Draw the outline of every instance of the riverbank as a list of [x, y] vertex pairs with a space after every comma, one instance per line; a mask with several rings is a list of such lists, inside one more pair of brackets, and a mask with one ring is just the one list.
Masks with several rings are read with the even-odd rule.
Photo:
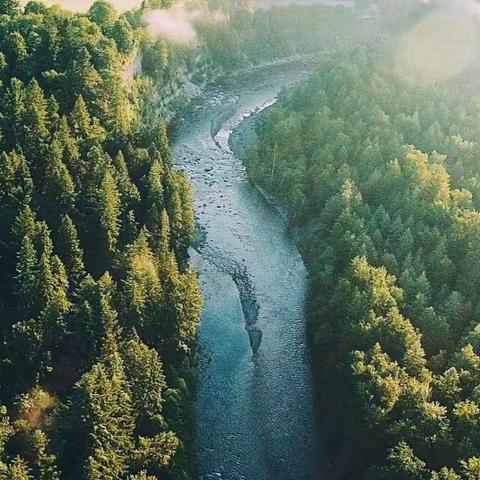
[[[248, 181], [243, 164], [228, 150], [228, 132], [243, 119], [245, 115], [274, 100], [282, 87], [309, 74], [297, 65], [283, 65], [268, 69], [259, 69], [231, 80], [225, 79], [208, 89], [205, 94], [193, 101], [172, 133], [173, 147], [177, 166], [187, 173], [194, 189], [197, 220], [205, 236], [198, 252], [192, 252], [192, 263], [199, 273], [205, 298], [205, 310], [199, 336], [200, 349], [208, 361], [202, 364], [197, 389], [196, 414], [196, 440], [199, 476], [204, 479], [215, 478], [269, 480], [311, 480], [315, 475], [318, 452], [314, 414], [310, 356], [306, 346], [304, 306], [306, 289], [306, 272], [294, 243], [286, 231], [284, 221]], [[245, 292], [247, 301], [255, 301], [258, 307], [254, 325], [262, 335], [257, 349], [253, 348], [247, 326], [251, 320], [245, 307]], [[241, 271], [241, 278], [251, 286], [243, 293], [235, 273]]]
[[[231, 150], [234, 155], [243, 162], [248, 154], [250, 148], [254, 145], [257, 138], [255, 127], [257, 123], [263, 115], [268, 115], [270, 107], [274, 106], [276, 102], [276, 98], [275, 101], [270, 102], [268, 107], [257, 110], [253, 110], [234, 128], [229, 137], [228, 143]], [[329, 439], [321, 436], [321, 429], [319, 429], [320, 438], [319, 439], [320, 447], [317, 454], [322, 455], [322, 459], [317, 466], [318, 468], [315, 478], [327, 478], [330, 480], [340, 480], [343, 468], [344, 460], [341, 455], [336, 452], [331, 451], [329, 445]], [[302, 249], [302, 232], [290, 221], [288, 208], [275, 197], [250, 178], [250, 183], [259, 193], [268, 207], [274, 210], [282, 217], [286, 230], [293, 239], [298, 250], [303, 258]], [[315, 423], [320, 425], [322, 422], [320, 411], [316, 407], [316, 418]], [[316, 397], [321, 386], [315, 383]], [[312, 368], [313, 372], [319, 366], [313, 366]], [[248, 168], [245, 166], [248, 175], [249, 173]], [[311, 342], [309, 342], [309, 348], [311, 348]], [[317, 399], [313, 403], [317, 405]]]

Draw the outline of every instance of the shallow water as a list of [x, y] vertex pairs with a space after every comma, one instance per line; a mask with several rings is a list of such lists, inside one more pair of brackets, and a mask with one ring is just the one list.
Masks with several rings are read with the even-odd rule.
[[188, 108], [173, 135], [173, 149], [178, 167], [186, 171], [193, 185], [198, 222], [203, 234], [192, 256], [192, 263], [199, 273], [205, 298], [205, 306], [199, 339], [202, 361], [196, 404], [196, 440], [198, 451], [200, 479], [253, 480], [313, 480], [318, 452], [314, 417], [311, 361], [305, 338], [305, 317], [306, 269], [281, 217], [247, 180], [244, 166], [231, 152], [228, 141], [232, 130], [251, 112], [270, 105], [282, 87], [306, 77], [310, 68], [307, 63], [297, 63], [254, 70], [232, 77], [213, 87]]

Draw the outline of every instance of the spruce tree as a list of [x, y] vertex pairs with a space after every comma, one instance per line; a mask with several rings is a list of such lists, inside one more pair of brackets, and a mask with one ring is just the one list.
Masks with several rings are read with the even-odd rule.
[[132, 181], [122, 152], [120, 150], [113, 160], [114, 174], [119, 193], [121, 197], [123, 210], [126, 211], [137, 208], [140, 199], [140, 195], [136, 186]]
[[74, 183], [68, 170], [62, 160], [62, 148], [58, 141], [53, 141], [50, 147], [45, 172], [43, 192], [46, 204], [46, 209], [52, 219], [52, 224], [58, 228], [60, 221], [60, 216], [71, 214], [74, 208], [75, 202], [75, 190]]
[[147, 347], [136, 334], [123, 345], [121, 350], [125, 368], [126, 378], [131, 388], [133, 405], [136, 418], [139, 426], [145, 431], [149, 421], [156, 419], [157, 422], [161, 421], [160, 416], [162, 412], [163, 394], [166, 387], [166, 383], [161, 360], [158, 354], [155, 350]]
[[18, 456], [13, 459], [13, 460], [9, 467], [8, 471], [8, 475], [6, 476], [4, 480], [34, 480], [30, 473], [30, 469], [28, 467], [27, 463]]
[[34, 234], [35, 234], [36, 224], [34, 212], [32, 210], [29, 205], [25, 205], [20, 209], [19, 213], [12, 226], [12, 248], [17, 252], [21, 244], [25, 237], [33, 238]]
[[20, 5], [19, 1], [15, 0], [0, 0], [0, 14], [10, 15], [12, 16], [16, 15], [19, 11], [20, 9]]
[[19, 309], [19, 317], [23, 319], [28, 319], [33, 312], [37, 299], [38, 291], [37, 293], [36, 276], [37, 254], [30, 236], [25, 236], [22, 241], [21, 247], [18, 256], [15, 281], [16, 286], [15, 291]]
[[99, 223], [104, 247], [109, 251], [113, 251], [117, 243], [120, 227], [120, 197], [112, 171], [108, 170], [103, 179], [98, 194], [98, 201]]
[[120, 362], [113, 371], [100, 363], [96, 363], [81, 379], [77, 384], [72, 395], [66, 419], [67, 443], [72, 442], [69, 446], [75, 454], [74, 461], [83, 465], [83, 477], [92, 480], [115, 480], [127, 474], [130, 459], [134, 448], [133, 442], [134, 420], [129, 389], [126, 383], [123, 371], [123, 367]]
[[144, 181], [146, 190], [146, 218], [147, 224], [151, 231], [154, 231], [159, 218], [160, 213], [164, 207], [163, 174], [163, 169], [159, 162], [155, 161], [152, 165], [150, 170]]
[[56, 249], [67, 271], [70, 281], [70, 285], [74, 288], [78, 287], [85, 274], [85, 269], [83, 259], [83, 251], [81, 247], [76, 228], [69, 215], [62, 216], [60, 227], [57, 233]]
[[48, 127], [48, 114], [47, 103], [43, 91], [36, 80], [32, 80], [27, 86], [25, 91], [24, 110], [22, 111], [21, 120], [20, 141], [22, 142], [23, 150], [27, 158], [31, 163], [34, 172], [38, 170], [36, 165], [41, 165], [44, 148], [49, 136]]

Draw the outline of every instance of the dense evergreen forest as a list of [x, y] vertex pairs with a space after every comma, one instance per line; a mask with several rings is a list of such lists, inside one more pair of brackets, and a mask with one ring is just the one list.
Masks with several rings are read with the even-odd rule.
[[[164, 38], [143, 38], [142, 61], [143, 78], [137, 82], [137, 89], [149, 116], [154, 117], [159, 113], [170, 118], [185, 104], [192, 86], [201, 88], [207, 83], [240, 69], [300, 55], [312, 55], [331, 47], [341, 38], [345, 41], [365, 41], [373, 34], [370, 23], [358, 22], [352, 9], [340, 7], [334, 8], [322, 5], [307, 6], [295, 5], [261, 11], [251, 11], [247, 0], [238, 2], [206, 0], [201, 3], [201, 10], [192, 21], [198, 34], [195, 42], [176, 43]], [[132, 23], [139, 22], [138, 14], [131, 19]]]
[[[354, 39], [365, 31], [352, 26], [352, 12], [346, 9], [313, 8], [275, 9], [255, 14], [239, 4], [234, 10], [230, 2], [200, 2], [205, 14], [194, 21], [198, 37], [194, 43], [179, 43], [149, 36], [142, 17], [147, 8], [168, 8], [172, 2], [145, 1], [140, 9], [119, 14], [106, 0], [96, 0], [86, 14], [75, 14], [31, 0], [23, 7], [17, 0], [0, 0], [0, 327], [0, 480], [124, 480], [189, 479], [195, 475], [193, 436], [193, 390], [195, 378], [195, 341], [202, 303], [197, 276], [189, 267], [187, 251], [195, 233], [191, 191], [185, 176], [174, 169], [163, 114], [176, 112], [190, 83], [200, 85], [234, 69], [295, 54], [316, 52], [335, 41], [339, 33]], [[140, 58], [143, 75], [130, 71]]]
[[[478, 66], [442, 84], [410, 82], [400, 75], [392, 49], [397, 35], [432, 9], [433, 2], [379, 0], [380, 34], [372, 45], [350, 48], [339, 44], [367, 42], [372, 33], [368, 1], [356, 0], [356, 9], [292, 6], [253, 13], [240, 2], [198, 1], [205, 14], [195, 16], [196, 41], [184, 44], [149, 36], [142, 17], [146, 8], [169, 8], [171, 1], [146, 0], [140, 9], [120, 14], [105, 0], [96, 0], [86, 14], [75, 14], [34, 1], [0, 0], [0, 480], [189, 480], [195, 477], [193, 438], [193, 390], [195, 382], [195, 339], [203, 303], [197, 277], [188, 264], [188, 250], [195, 233], [192, 194], [186, 177], [174, 168], [163, 114], [173, 115], [184, 99], [184, 91], [237, 69], [294, 55], [332, 51], [306, 83], [281, 93], [278, 104], [260, 117], [256, 143], [246, 160], [250, 178], [286, 206], [310, 275], [309, 332], [315, 355], [321, 427], [328, 442], [333, 478], [376, 480], [477, 480], [480, 476], [480, 202]], [[142, 73], [134, 77], [129, 70], [140, 59]]]
[[293, 5], [280, 8], [276, 7], [265, 11], [251, 12], [242, 8], [233, 12], [228, 23], [220, 24], [199, 24], [199, 30], [208, 57], [213, 66], [221, 66], [225, 72], [252, 64], [259, 64], [274, 59], [284, 58], [297, 54], [312, 54], [330, 47], [341, 37], [345, 42], [367, 38], [370, 32], [368, 26], [355, 21], [355, 15], [352, 9], [331, 7], [320, 5], [312, 6]]
[[134, 15], [118, 15], [110, 4], [98, 0], [86, 14], [72, 14], [31, 1], [22, 9], [15, 0], [0, 0], [0, 339], [0, 478], [7, 480], [120, 479], [190, 478], [191, 395], [192, 353], [202, 303], [197, 278], [187, 264], [187, 249], [195, 232], [191, 192], [185, 176], [174, 169], [164, 123], [145, 123], [141, 118], [139, 93], [122, 82], [124, 66], [133, 58], [145, 33]]
[[335, 50], [307, 82], [281, 95], [278, 103], [257, 122], [257, 143], [246, 159], [250, 177], [287, 208], [309, 271], [310, 287], [309, 313], [311, 338], [317, 363], [320, 428], [326, 432], [333, 464], [332, 478], [401, 480], [480, 479], [480, 328], [477, 320], [480, 312], [480, 205], [478, 67], [442, 84], [410, 82], [398, 74], [389, 38], [372, 46]]

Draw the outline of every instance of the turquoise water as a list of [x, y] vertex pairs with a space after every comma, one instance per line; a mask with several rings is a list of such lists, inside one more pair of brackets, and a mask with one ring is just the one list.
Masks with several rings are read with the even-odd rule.
[[177, 165], [188, 174], [193, 185], [198, 222], [203, 236], [192, 256], [192, 263], [199, 273], [205, 298], [205, 307], [199, 335], [201, 366], [196, 407], [196, 438], [200, 479], [249, 480], [312, 480], [315, 476], [318, 449], [313, 405], [314, 399], [309, 351], [305, 339], [305, 317], [306, 269], [281, 217], [247, 181], [244, 167], [229, 149], [228, 140], [231, 132], [249, 113], [272, 104], [281, 87], [304, 78], [309, 68], [300, 63], [256, 70], [234, 77], [212, 88], [188, 108], [173, 137], [173, 146]]

